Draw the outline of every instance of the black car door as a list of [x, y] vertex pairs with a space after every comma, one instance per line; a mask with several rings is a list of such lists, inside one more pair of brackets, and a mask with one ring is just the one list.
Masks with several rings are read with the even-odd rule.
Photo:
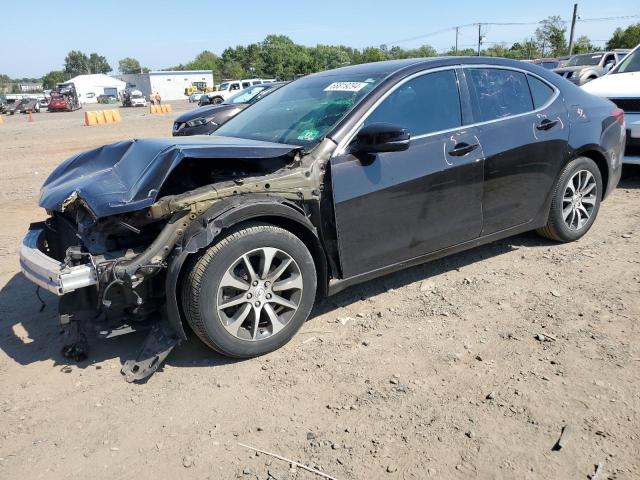
[[459, 89], [456, 69], [422, 73], [401, 83], [382, 100], [364, 120], [364, 125], [381, 122], [394, 124], [408, 129], [412, 135], [409, 150], [365, 156], [345, 153], [333, 158], [330, 164], [340, 259], [344, 278], [378, 269], [478, 237], [482, 223], [481, 209], [483, 172], [481, 147], [474, 128], [463, 127]]
[[496, 67], [465, 67], [464, 71], [471, 96], [474, 118], [477, 124], [485, 158], [484, 165], [483, 221], [482, 236], [527, 223], [544, 214], [543, 207], [563, 162], [567, 155], [569, 130], [567, 112], [560, 94], [553, 86], [536, 76], [518, 70]]

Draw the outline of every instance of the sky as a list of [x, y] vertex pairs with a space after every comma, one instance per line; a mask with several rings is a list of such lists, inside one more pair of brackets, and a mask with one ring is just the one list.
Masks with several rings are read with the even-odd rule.
[[[3, 1], [2, 47], [0, 51], [0, 72], [13, 78], [39, 77], [51, 70], [61, 69], [67, 52], [74, 49], [104, 55], [115, 70], [121, 57], [133, 57], [152, 70], [188, 62], [205, 49], [220, 54], [226, 47], [259, 42], [269, 34], [285, 34], [297, 43], [309, 46], [319, 44], [341, 44], [357, 48], [387, 44], [409, 48], [428, 43], [440, 51], [447, 50], [455, 44], [455, 32], [441, 30], [458, 25], [480, 22], [535, 22], [554, 14], [570, 20], [575, 0], [513, 0], [509, 1], [463, 0], [440, 2], [424, 0], [370, 0], [366, 2], [343, 0], [324, 0], [316, 2], [293, 0], [192, 1], [138, 0], [134, 2], [123, 0], [31, 0], [27, 3]], [[584, 19], [638, 15], [637, 18], [577, 23], [576, 36], [587, 35], [598, 45], [604, 45], [616, 28], [640, 22], [640, 2], [636, 0], [578, 0], [579, 16]], [[487, 42], [516, 42], [533, 35], [536, 25], [488, 26], [485, 33]], [[477, 41], [477, 26], [460, 29], [459, 45], [473, 47]], [[37, 28], [25, 28], [23, 20], [32, 12]], [[433, 32], [442, 33], [414, 39]]]

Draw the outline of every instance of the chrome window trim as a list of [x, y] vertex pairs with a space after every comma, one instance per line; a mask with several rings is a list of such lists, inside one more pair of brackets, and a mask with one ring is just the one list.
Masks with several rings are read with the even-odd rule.
[[[390, 89], [367, 110], [360, 119], [338, 145], [331, 157], [332, 158], [345, 153], [346, 148], [351, 142], [357, 133], [363, 126], [365, 121], [371, 114], [388, 96], [405, 83], [423, 75], [436, 72], [450, 70], [480, 68], [488, 68], [514, 71], [532, 76], [552, 88], [554, 92], [552, 96], [544, 105], [537, 109], [522, 113], [485, 121], [464, 125], [449, 129], [427, 133], [415, 136], [411, 136], [411, 140], [416, 140], [433, 136], [456, 131], [465, 128], [469, 128], [481, 126], [519, 117], [538, 113], [547, 108], [554, 103], [560, 94], [560, 90], [553, 84], [536, 74], [526, 70], [515, 67], [509, 66], [485, 64], [480, 64], [466, 65], [458, 64], [448, 66], [435, 68], [414, 73], [400, 81]], [[456, 81], [458, 85], [458, 91], [460, 88], [460, 82], [456, 75]], [[460, 100], [462, 106], [462, 98]]]

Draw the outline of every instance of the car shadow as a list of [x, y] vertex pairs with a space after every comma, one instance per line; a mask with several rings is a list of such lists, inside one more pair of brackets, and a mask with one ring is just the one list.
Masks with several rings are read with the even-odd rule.
[[621, 180], [618, 186], [619, 188], [632, 189], [636, 189], [640, 188], [640, 165], [624, 165], [623, 167]]
[[[18, 272], [0, 291], [0, 350], [21, 365], [29, 365], [38, 362], [51, 360], [63, 370], [71, 362], [60, 354], [62, 342], [59, 332], [57, 312], [57, 297], [40, 289], [39, 294], [43, 303], [38, 299], [35, 286]], [[395, 289], [487, 259], [510, 252], [520, 247], [547, 247], [554, 244], [541, 238], [534, 233], [526, 233], [381, 277], [360, 285], [353, 286], [334, 296], [317, 303], [309, 318], [309, 322], [320, 316], [358, 301], [373, 297], [391, 289]], [[91, 367], [97, 363], [118, 358], [121, 364], [136, 356], [143, 343], [147, 333], [142, 331], [107, 339], [96, 338], [93, 334], [89, 335], [90, 348], [88, 360], [73, 364], [81, 369]], [[213, 352], [199, 340], [195, 334], [187, 329], [189, 338], [174, 349], [165, 363], [175, 367], [207, 367], [224, 365], [241, 361], [228, 358]]]
[[[55, 366], [60, 366], [63, 371], [69, 364], [81, 369], [91, 367], [97, 363], [118, 358], [121, 365], [127, 360], [135, 358], [149, 331], [141, 331], [106, 339], [100, 338], [93, 329], [88, 329], [89, 351], [88, 359], [77, 363], [65, 358], [61, 353], [62, 341], [57, 316], [58, 298], [54, 295], [41, 289], [36, 294], [36, 287], [20, 273], [14, 275], [0, 291], [0, 350], [20, 365], [28, 365], [39, 362], [53, 360]], [[168, 358], [166, 363], [173, 366], [214, 366], [232, 363], [236, 361], [213, 352], [202, 343], [193, 333], [188, 331], [189, 340], [177, 346]]]
[[468, 250], [436, 260], [409, 268], [357, 285], [348, 288], [341, 292], [318, 303], [310, 316], [310, 320], [318, 316], [326, 314], [355, 302], [371, 298], [390, 290], [394, 290], [450, 271], [457, 270], [474, 263], [501, 255], [523, 247], [549, 247], [558, 243], [540, 237], [534, 232], [529, 232]]

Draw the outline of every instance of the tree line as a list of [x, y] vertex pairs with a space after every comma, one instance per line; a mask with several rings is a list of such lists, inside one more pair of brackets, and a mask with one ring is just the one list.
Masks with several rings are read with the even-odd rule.
[[[396, 59], [442, 55], [477, 55], [477, 48], [452, 49], [438, 53], [430, 44], [410, 49], [384, 45], [359, 49], [343, 45], [318, 45], [310, 47], [298, 44], [285, 35], [268, 35], [263, 41], [243, 46], [227, 47], [220, 56], [206, 49], [190, 62], [174, 66], [164, 70], [211, 70], [216, 81], [249, 77], [275, 78], [285, 80], [301, 75], [348, 65]], [[512, 44], [499, 43], [481, 47], [481, 55], [523, 59], [564, 56], [568, 54], [567, 29], [566, 23], [559, 17], [553, 16], [542, 21], [532, 37]], [[110, 73], [112, 69], [105, 57], [96, 53], [86, 54], [78, 50], [72, 50], [66, 55], [62, 69], [51, 71], [42, 77], [43, 87], [48, 89], [77, 75], [95, 73]], [[625, 29], [617, 28], [605, 48], [631, 48], [640, 43], [640, 22]], [[150, 71], [135, 58], [127, 57], [118, 61], [118, 71], [123, 74], [138, 73]], [[580, 36], [574, 43], [573, 54], [588, 53], [597, 50], [587, 36]], [[0, 85], [16, 82], [5, 75], [0, 75]]]

